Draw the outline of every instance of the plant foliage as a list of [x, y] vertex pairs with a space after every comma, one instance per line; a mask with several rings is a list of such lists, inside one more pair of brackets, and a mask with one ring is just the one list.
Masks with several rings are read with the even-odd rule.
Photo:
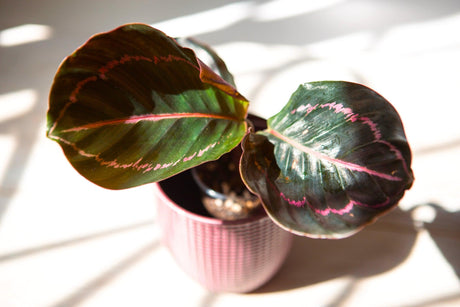
[[239, 144], [246, 131], [246, 117], [248, 102], [231, 86], [199, 60], [190, 49], [183, 48], [163, 33], [146, 25], [133, 24], [124, 26], [107, 33], [94, 36], [61, 64], [51, 90], [48, 117], [48, 137], [58, 142], [62, 147], [68, 159], [78, 172], [91, 181], [105, 188], [121, 189], [161, 180], [206, 161], [216, 159]]
[[262, 198], [265, 208], [272, 218], [283, 227], [295, 233], [306, 234], [313, 237], [343, 237], [352, 234], [374, 219], [378, 215], [394, 206], [412, 184], [412, 173], [409, 168], [411, 157], [409, 147], [405, 138], [402, 124], [396, 111], [384, 98], [368, 88], [355, 83], [326, 81], [309, 83], [300, 86], [283, 110], [268, 120], [268, 130], [255, 134], [250, 134], [243, 142], [244, 153], [241, 165], [241, 172], [245, 181], [251, 190]]
[[[296, 234], [322, 238], [339, 238], [351, 235], [397, 204], [412, 183], [411, 154], [399, 116], [389, 102], [372, 90], [360, 84], [339, 81], [315, 82], [301, 85], [284, 108], [267, 122], [268, 128], [257, 133], [248, 128], [247, 113], [248, 101], [236, 91], [233, 80], [224, 63], [211, 48], [192, 40], [174, 39], [155, 29], [143, 24], [129, 24], [91, 38], [64, 61], [59, 68], [50, 92], [47, 136], [60, 144], [67, 158], [77, 171], [92, 182], [106, 188], [122, 189], [162, 180], [205, 162], [216, 159], [241, 143], [244, 150], [240, 165], [240, 173], [249, 190], [259, 196], [269, 216], [282, 227]], [[215, 66], [212, 70], [200, 60], [191, 49], [183, 47], [179, 43], [205, 53]]]

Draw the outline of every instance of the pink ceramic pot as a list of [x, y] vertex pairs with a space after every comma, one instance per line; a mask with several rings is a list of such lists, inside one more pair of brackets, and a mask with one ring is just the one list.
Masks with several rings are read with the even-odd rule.
[[[293, 235], [283, 230], [272, 222], [263, 210], [253, 217], [236, 221], [225, 221], [201, 215], [184, 209], [171, 199], [170, 192], [166, 192], [169, 188], [155, 184], [158, 209], [158, 219], [162, 230], [164, 243], [168, 248], [180, 267], [194, 279], [211, 291], [220, 292], [249, 292], [258, 288], [272, 278], [282, 265], [290, 249]], [[183, 192], [185, 185], [178, 184], [176, 188], [177, 193]], [[186, 195], [182, 199], [194, 199]]]

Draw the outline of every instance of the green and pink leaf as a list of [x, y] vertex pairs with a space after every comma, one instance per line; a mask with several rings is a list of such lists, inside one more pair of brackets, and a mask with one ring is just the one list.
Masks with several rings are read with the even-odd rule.
[[60, 144], [70, 162], [84, 177], [101, 186], [113, 189], [127, 188], [164, 179], [182, 171], [207, 161], [216, 159], [239, 144], [246, 132], [246, 117], [248, 102], [230, 85], [199, 60], [191, 50], [178, 45], [175, 40], [144, 24], [130, 24], [93, 37], [64, 61], [57, 72], [50, 94], [47, 136]]
[[413, 177], [410, 167], [411, 154], [399, 116], [390, 103], [369, 88], [352, 82], [312, 82], [300, 86], [282, 111], [268, 120], [268, 129], [262, 132], [248, 135], [243, 142], [244, 153], [241, 163], [241, 171], [244, 180], [250, 189], [261, 197], [265, 208], [273, 220], [289, 231], [311, 237], [328, 238], [339, 238], [351, 235], [372, 221], [378, 216], [395, 206], [412, 183]]

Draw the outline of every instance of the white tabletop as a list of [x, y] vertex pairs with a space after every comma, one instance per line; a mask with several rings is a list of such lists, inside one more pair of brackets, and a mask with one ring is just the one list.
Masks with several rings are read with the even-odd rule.
[[[460, 1], [371, 1], [339, 0], [317, 1], [166, 1], [33, 1], [17, 0], [0, 2], [0, 307], [18, 306], [460, 306], [460, 120]], [[118, 192], [101, 189], [84, 180], [67, 162], [58, 145], [44, 137], [48, 93], [54, 74], [61, 60], [95, 33], [109, 30], [127, 22], [141, 22], [155, 25], [172, 36], [193, 35], [215, 47], [233, 72], [240, 91], [252, 101], [252, 111], [266, 117], [275, 114], [301, 82], [323, 80], [346, 80], [362, 83], [374, 89], [392, 102], [402, 117], [413, 152], [413, 168], [416, 180], [398, 208], [353, 237], [335, 242], [297, 237], [285, 264], [273, 279], [254, 293], [244, 294], [210, 293], [183, 273], [159, 241], [155, 206], [150, 185]], [[26, 24], [39, 25], [19, 28], [19, 32], [5, 31]]]

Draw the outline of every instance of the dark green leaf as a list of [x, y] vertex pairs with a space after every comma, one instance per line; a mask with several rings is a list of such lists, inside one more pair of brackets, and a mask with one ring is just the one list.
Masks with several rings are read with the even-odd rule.
[[244, 153], [240, 168], [245, 182], [252, 191], [260, 196], [267, 211], [273, 220], [289, 231], [311, 237], [330, 238], [346, 237], [354, 233], [383, 213], [397, 204], [405, 192], [412, 185], [413, 177], [410, 167], [411, 154], [399, 116], [390, 103], [369, 88], [353, 83], [333, 81], [309, 83], [300, 86], [282, 111], [268, 120], [268, 129], [263, 132], [248, 135], [243, 142]]
[[57, 72], [50, 94], [47, 135], [61, 145], [69, 161], [86, 178], [103, 187], [114, 189], [122, 189], [160, 180], [207, 161], [216, 159], [233, 148], [240, 142], [246, 131], [245, 119], [248, 103], [235, 89], [200, 61], [191, 50], [178, 45], [175, 40], [157, 30], [143, 24], [130, 24], [93, 37], [64, 61]]

